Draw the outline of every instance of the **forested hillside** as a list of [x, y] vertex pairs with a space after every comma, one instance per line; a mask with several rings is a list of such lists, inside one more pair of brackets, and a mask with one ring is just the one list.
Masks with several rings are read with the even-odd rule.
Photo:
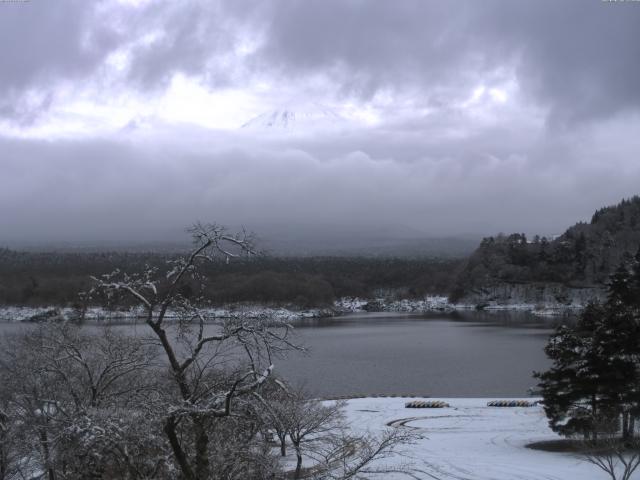
[[[218, 262], [206, 266], [206, 294], [213, 303], [252, 302], [272, 304], [292, 304], [300, 306], [322, 306], [330, 304], [337, 298], [348, 296], [372, 297], [386, 291], [407, 298], [422, 297], [427, 294], [449, 292], [464, 259], [357, 257], [305, 257], [301, 258], [259, 257], [251, 260], [239, 260], [228, 263]], [[118, 268], [127, 272], [142, 271], [146, 265], [167, 269], [166, 261], [172, 258], [171, 254], [114, 252], [106, 253], [34, 253], [0, 249], [0, 305], [18, 305], [41, 306], [54, 305], [69, 306], [78, 301], [78, 292], [88, 289], [91, 284], [90, 276], [108, 273]]]
[[568, 229], [564, 234], [553, 240], [543, 237], [526, 238], [525, 234], [500, 235], [483, 239], [479, 247], [472, 255], [458, 277], [451, 298], [457, 300], [502, 284], [560, 284], [569, 288], [599, 288], [622, 261], [635, 254], [640, 245], [640, 197], [635, 196], [616, 205], [597, 210], [589, 223], [580, 222]]

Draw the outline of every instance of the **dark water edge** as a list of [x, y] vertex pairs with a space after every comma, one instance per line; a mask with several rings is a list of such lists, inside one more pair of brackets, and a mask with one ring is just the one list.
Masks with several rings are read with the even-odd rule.
[[[461, 311], [449, 313], [412, 314], [402, 313], [355, 313], [334, 317], [305, 319], [293, 322], [295, 340], [306, 347], [307, 353], [292, 353], [275, 361], [275, 374], [295, 384], [302, 385], [314, 395], [326, 397], [368, 395], [401, 395], [443, 397], [526, 397], [529, 388], [536, 385], [531, 372], [548, 367], [543, 348], [555, 324], [572, 320], [566, 318], [540, 317], [517, 311]], [[112, 327], [130, 334], [147, 336], [150, 332], [145, 324], [126, 322], [110, 322]], [[30, 326], [18, 323], [0, 323], [0, 334], [20, 331]], [[94, 323], [87, 328], [101, 328]]]

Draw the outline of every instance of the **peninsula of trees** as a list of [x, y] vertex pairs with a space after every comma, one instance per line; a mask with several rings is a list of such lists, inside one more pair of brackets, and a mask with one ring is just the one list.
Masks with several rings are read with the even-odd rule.
[[580, 222], [567, 229], [563, 234], [553, 239], [537, 236], [530, 238], [520, 233], [485, 238], [469, 259], [457, 278], [451, 293], [452, 300], [459, 300], [474, 294], [480, 294], [504, 285], [521, 285], [530, 286], [559, 285], [568, 289], [592, 289], [594, 296], [604, 296], [604, 284], [621, 262], [632, 257], [640, 244], [640, 196], [635, 196], [616, 205], [597, 210], [589, 223]]

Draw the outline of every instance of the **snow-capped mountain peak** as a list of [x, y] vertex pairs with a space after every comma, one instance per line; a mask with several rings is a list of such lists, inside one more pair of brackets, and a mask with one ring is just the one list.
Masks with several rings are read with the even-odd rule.
[[314, 102], [309, 103], [289, 105], [263, 113], [243, 124], [241, 128], [250, 130], [293, 131], [304, 131], [320, 129], [333, 128], [347, 123], [346, 119], [334, 110], [330, 108]]

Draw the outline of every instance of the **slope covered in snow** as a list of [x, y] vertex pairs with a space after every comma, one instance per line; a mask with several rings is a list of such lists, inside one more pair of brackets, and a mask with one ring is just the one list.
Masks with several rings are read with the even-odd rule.
[[257, 132], [302, 132], [333, 129], [340, 127], [344, 127], [349, 124], [348, 120], [335, 110], [321, 104], [314, 102], [291, 102], [291, 103], [263, 113], [253, 118], [241, 126], [244, 131]]

